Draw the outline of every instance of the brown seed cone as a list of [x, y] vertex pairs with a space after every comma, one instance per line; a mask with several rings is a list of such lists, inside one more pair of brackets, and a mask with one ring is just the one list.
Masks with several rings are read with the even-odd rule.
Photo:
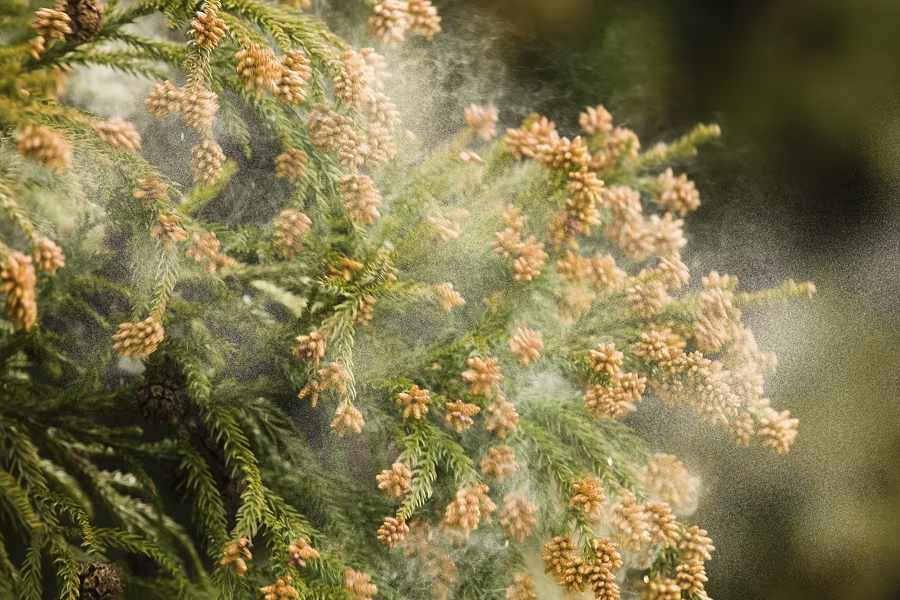
[[196, 12], [196, 18], [189, 23], [190, 29], [189, 35], [198, 46], [205, 49], [212, 49], [216, 47], [222, 39], [224, 39], [228, 31], [228, 27], [224, 21], [218, 17], [216, 11], [211, 8], [205, 12], [199, 11]]
[[498, 521], [508, 538], [520, 544], [532, 532], [531, 526], [536, 523], [534, 515], [538, 512], [538, 507], [520, 494], [508, 493], [504, 497], [498, 512]]
[[704, 563], [695, 559], [679, 565], [676, 568], [676, 580], [681, 589], [689, 596], [694, 596], [704, 591], [704, 585], [708, 580], [706, 575]]
[[66, 169], [72, 162], [72, 144], [66, 140], [62, 133], [51, 130], [44, 127], [33, 125], [27, 125], [17, 132], [17, 139], [16, 150], [21, 156], [41, 162], [46, 169], [56, 172], [60, 172]]
[[165, 118], [172, 112], [181, 112], [183, 96], [183, 88], [177, 88], [171, 81], [166, 81], [162, 83], [154, 85], [154, 89], [145, 100], [144, 103], [149, 113], [157, 118]]
[[101, 22], [103, 14], [103, 7], [95, 0], [61, 0], [56, 7], [64, 11], [71, 19], [70, 25], [72, 32], [66, 36], [66, 40], [85, 41], [94, 38], [101, 28]]
[[45, 41], [51, 41], [55, 40], [62, 41], [68, 36], [73, 34], [71, 17], [65, 12], [61, 10], [46, 8], [41, 8], [35, 12], [35, 19], [31, 25]]
[[646, 582], [639, 582], [635, 584], [635, 588], [639, 591], [642, 600], [681, 600], [681, 588], [675, 580], [657, 575]]
[[250, 543], [247, 538], [242, 538], [237, 541], [229, 543], [223, 551], [223, 556], [220, 561], [220, 565], [232, 567], [239, 578], [243, 578], [248, 570], [246, 561], [253, 559], [252, 555], [249, 549]]
[[200, 184], [208, 184], [216, 182], [222, 175], [225, 158], [224, 152], [217, 142], [210, 138], [205, 138], [200, 142], [191, 148], [191, 156], [190, 167], [195, 181]]
[[600, 516], [602, 511], [602, 506], [606, 499], [602, 486], [602, 482], [597, 478], [588, 476], [572, 484], [572, 488], [573, 494], [570, 499], [569, 506], [571, 508], [577, 507], [587, 516]]
[[410, 469], [404, 464], [399, 462], [395, 462], [390, 469], [382, 471], [376, 478], [379, 488], [386, 497], [392, 496], [401, 501], [411, 486], [411, 481], [412, 475]]
[[113, 347], [119, 355], [131, 358], [138, 357], [145, 357], [155, 352], [164, 337], [164, 330], [161, 323], [155, 317], [150, 317], [139, 322], [128, 322], [120, 324], [117, 333], [111, 337], [117, 341]]
[[79, 566], [79, 600], [117, 600], [123, 591], [123, 585], [117, 569], [111, 564], [107, 563], [90, 563]]
[[537, 600], [534, 581], [531, 577], [526, 574], [514, 574], [512, 583], [506, 590], [505, 596], [506, 600]]
[[473, 357], [466, 360], [470, 369], [461, 373], [461, 378], [466, 382], [470, 384], [470, 393], [483, 396], [487, 398], [492, 398], [499, 390], [500, 381], [504, 379], [501, 370], [498, 359], [494, 358], [483, 359], [479, 357]]
[[172, 243], [185, 241], [187, 237], [184, 229], [179, 225], [180, 217], [172, 213], [167, 215], [159, 215], [156, 225], [150, 230], [150, 236], [161, 240], [164, 247], [166, 247]]
[[185, 413], [185, 406], [186, 400], [185, 391], [186, 383], [176, 363], [164, 355], [161, 361], [151, 361], [144, 376], [144, 383], [138, 390], [134, 397], [134, 405], [144, 417], [155, 422], [175, 424], [181, 421]]
[[716, 548], [712, 545], [712, 541], [707, 535], [707, 531], [699, 528], [698, 526], [690, 526], [682, 534], [678, 547], [686, 561], [696, 560], [701, 561], [706, 561], [711, 560], [711, 553]]
[[411, 24], [411, 17], [409, 13], [409, 4], [399, 0], [385, 0], [375, 6], [369, 20], [369, 25], [374, 35], [387, 44], [394, 45], [404, 40], [406, 32]]
[[623, 563], [617, 549], [617, 545], [606, 538], [592, 539], [592, 545], [594, 553], [594, 560], [583, 568], [584, 574], [596, 600], [618, 600], [620, 596], [620, 591], [616, 581], [615, 571], [621, 568]]
[[417, 385], [413, 385], [408, 392], [399, 393], [396, 399], [396, 403], [404, 407], [403, 418], [411, 418], [420, 419], [429, 412], [428, 404], [430, 403], [430, 392], [426, 389], [420, 389]]
[[460, 401], [446, 403], [447, 414], [445, 416], [445, 421], [449, 423], [453, 426], [457, 433], [461, 433], [471, 427], [474, 423], [472, 417], [480, 413], [481, 409], [478, 405]]
[[114, 117], [106, 120], [93, 122], [92, 126], [98, 136], [103, 142], [120, 149], [133, 151], [141, 147], [141, 137], [133, 125], [118, 117]]
[[283, 211], [275, 222], [274, 229], [273, 243], [279, 256], [283, 258], [288, 259], [296, 257], [302, 249], [303, 239], [311, 226], [311, 220], [304, 214], [298, 211], [288, 209]]
[[373, 223], [380, 215], [377, 209], [382, 199], [370, 177], [363, 175], [345, 175], [338, 183], [338, 191], [344, 203], [345, 212], [350, 220], [357, 225], [365, 225]]
[[306, 163], [308, 159], [308, 154], [301, 150], [291, 148], [275, 157], [274, 161], [275, 165], [275, 176], [282, 179], [286, 179], [292, 184], [296, 184], [306, 173]]
[[288, 564], [296, 567], [305, 568], [308, 560], [315, 558], [320, 558], [320, 553], [310, 545], [306, 539], [302, 538], [298, 538], [288, 549]]
[[299, 598], [299, 593], [292, 585], [293, 580], [291, 575], [287, 575], [282, 578], [277, 579], [274, 584], [260, 588], [260, 593], [264, 595], [264, 600], [289, 600]]
[[168, 185], [159, 181], [156, 173], [150, 172], [144, 178], [136, 180], [138, 187], [133, 193], [133, 197], [141, 202], [143, 208], [149, 209], [158, 201], [165, 198]]
[[441, 18], [430, 0], [409, 0], [408, 5], [408, 10], [411, 22], [410, 27], [410, 32], [424, 37], [428, 40], [432, 40], [435, 35], [441, 31]]
[[344, 588], [359, 600], [371, 600], [377, 593], [377, 586], [370, 581], [370, 575], [354, 571], [351, 569], [346, 569], [344, 573]]
[[289, 51], [280, 58], [281, 67], [279, 80], [275, 92], [276, 97], [285, 104], [298, 104], [306, 100], [306, 88], [311, 77], [310, 62], [302, 50], [297, 49]]
[[386, 517], [384, 522], [378, 530], [378, 539], [390, 548], [392, 548], [401, 543], [409, 531], [409, 527], [403, 518]]
[[56, 243], [47, 238], [40, 238], [35, 244], [32, 253], [32, 257], [38, 269], [52, 275], [54, 275], [58, 269], [65, 266], [65, 257], [62, 251]]
[[494, 478], [499, 482], [503, 482], [504, 478], [515, 474], [517, 470], [515, 458], [511, 448], [507, 446], [500, 446], [498, 447], [490, 447], [487, 454], [480, 462], [480, 469], [485, 476]]
[[7, 293], [5, 312], [15, 329], [27, 331], [31, 329], [37, 320], [37, 306], [35, 298], [36, 273], [32, 264], [32, 258], [20, 252], [14, 252], [9, 255], [0, 275], [0, 291]]
[[342, 438], [348, 428], [358, 435], [361, 434], [362, 427], [366, 424], [359, 410], [347, 402], [341, 402], [338, 406], [335, 412], [335, 416], [331, 423], [331, 427], [336, 429], [339, 436]]
[[485, 429], [493, 434], [500, 439], [506, 439], [507, 434], [515, 434], [517, 430], [517, 424], [519, 420], [519, 416], [514, 406], [504, 398], [500, 397], [489, 405], [487, 409], [487, 416], [485, 419]]
[[212, 125], [219, 108], [217, 94], [198, 85], [192, 85], [181, 89], [180, 98], [183, 112], [182, 119], [186, 125], [200, 132], [207, 130]]
[[246, 47], [242, 47], [235, 55], [236, 69], [239, 76], [243, 80], [245, 89], [254, 92], [258, 98], [264, 90], [276, 91], [282, 74], [282, 64], [276, 58], [271, 48], [257, 44], [250, 44]]
[[519, 328], [513, 338], [509, 339], [509, 345], [511, 353], [522, 365], [526, 366], [539, 360], [541, 351], [543, 350], [542, 334], [527, 328]]

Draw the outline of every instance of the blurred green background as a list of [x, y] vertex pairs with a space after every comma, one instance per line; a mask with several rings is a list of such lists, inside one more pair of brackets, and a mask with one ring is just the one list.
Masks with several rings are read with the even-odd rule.
[[779, 457], [760, 448], [733, 448], [724, 434], [697, 424], [691, 415], [645, 403], [631, 421], [659, 450], [678, 453], [704, 484], [695, 520], [709, 530], [717, 546], [707, 589], [715, 600], [796, 599], [880, 600], [900, 597], [900, 312], [896, 300], [900, 291], [900, 160], [900, 1], [883, 0], [438, 0], [446, 35], [437, 37], [435, 57], [456, 50], [455, 59], [437, 59], [446, 102], [495, 101], [505, 125], [514, 125], [532, 109], [543, 113], [573, 132], [583, 106], [604, 103], [618, 122], [634, 128], [646, 143], [670, 139], [696, 122], [719, 122], [724, 138], [685, 170], [697, 181], [704, 204], [685, 227], [694, 247], [687, 257], [695, 276], [712, 269], [739, 274], [745, 288], [772, 285], [787, 277], [815, 280], [821, 294], [812, 302], [770, 309], [747, 317], [763, 346], [779, 353], [780, 369], [766, 387], [777, 407], [788, 408], [801, 419], [799, 440], [790, 454]]

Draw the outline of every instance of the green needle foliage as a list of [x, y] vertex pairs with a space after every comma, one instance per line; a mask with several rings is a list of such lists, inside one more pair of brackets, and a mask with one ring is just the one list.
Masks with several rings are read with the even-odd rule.
[[[741, 321], [741, 310], [811, 294], [809, 283], [738, 294], [736, 278], [713, 273], [690, 288], [681, 218], [700, 202], [692, 183], [664, 168], [689, 158], [719, 130], [708, 125], [641, 153], [637, 137], [598, 107], [582, 114], [583, 137], [564, 138], [553, 123], [537, 115], [495, 140], [496, 108], [472, 106], [464, 116], [471, 127], [431, 148], [402, 133], [397, 109], [379, 89], [387, 65], [372, 49], [352, 49], [313, 15], [260, 0], [140, 0], [127, 4], [67, 0], [51, 8], [4, 1], [0, 55], [0, 283], [7, 317], [0, 322], [0, 594], [10, 598], [267, 598], [533, 598], [537, 588], [548, 594], [590, 589], [597, 598], [616, 598], [632, 578], [647, 598], [704, 598], [703, 564], [712, 548], [703, 531], [676, 520], [689, 513], [696, 487], [675, 457], [652, 453], [621, 419], [646, 395], [688, 407], [744, 444], [755, 438], [780, 453], [789, 449], [797, 424], [763, 398], [762, 377], [773, 364]], [[157, 82], [145, 105], [159, 119], [183, 118], [192, 153], [159, 165], [144, 159], [137, 130], [121, 119], [105, 119], [63, 101], [67, 72], [97, 64]], [[372, 8], [371, 27], [386, 42], [437, 34], [440, 20], [428, 1], [387, 1]], [[231, 151], [280, 148], [268, 170], [284, 181], [269, 204], [247, 191], [253, 182]], [[140, 33], [151, 15], [161, 14], [173, 35], [167, 40]], [[194, 183], [185, 186], [173, 164], [189, 162]]]

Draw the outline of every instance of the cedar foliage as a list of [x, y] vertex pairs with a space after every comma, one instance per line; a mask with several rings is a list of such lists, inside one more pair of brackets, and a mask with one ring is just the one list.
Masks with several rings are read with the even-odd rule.
[[[258, 0], [140, 0], [127, 4], [69, 0], [54, 7], [69, 17], [70, 33], [48, 29], [38, 5], [2, 0], [8, 44], [0, 49], [0, 202], [6, 312], [0, 331], [0, 593], [11, 598], [365, 598], [376, 591], [379, 598], [526, 598], [541, 570], [534, 561], [548, 539], [569, 534], [578, 549], [559, 558], [559, 585], [617, 598], [618, 586], [603, 588], [593, 576], [628, 566], [611, 577], [677, 581], [696, 552], [686, 523], [671, 521], [667, 534], [652, 527], [651, 505], [663, 501], [677, 512], [691, 503], [691, 481], [672, 457], [655, 455], [619, 420], [646, 389], [673, 404], [686, 404], [745, 443], [754, 435], [777, 451], [787, 450], [796, 424], [762, 398], [761, 375], [769, 362], [740, 321], [740, 309], [808, 295], [808, 284], [737, 294], [735, 279], [710, 274], [703, 289], [683, 289], [662, 263], [680, 265], [681, 224], [662, 168], [689, 158], [719, 131], [708, 125], [642, 153], [628, 131], [585, 122], [586, 138], [562, 138], [538, 115], [493, 142], [491, 110], [466, 114], [473, 126], [430, 150], [401, 133], [390, 100], [377, 93], [380, 60], [370, 51], [355, 52], [316, 18], [296, 8]], [[103, 119], [63, 101], [66, 72], [96, 64], [161, 82], [154, 113], [190, 113], [185, 131], [208, 162], [194, 165], [194, 183], [184, 187], [139, 153], [140, 138], [125, 122]], [[251, 141], [277, 145], [284, 153], [270, 168], [291, 184], [277, 211], [259, 220], [253, 195], [240, 194], [226, 217], [217, 207], [229, 185], [244, 178], [233, 156], [219, 163], [217, 138], [251, 151]], [[380, 20], [392, 6], [408, 18], [388, 32], [373, 18], [372, 26], [392, 43], [407, 34], [434, 35], [437, 21], [426, 1], [380, 3], [373, 12]], [[175, 36], [162, 40], [136, 33], [143, 19], [160, 13]], [[310, 63], [307, 74], [294, 63], [294, 95], [284, 93], [285, 57], [299, 49]], [[376, 476], [400, 462], [409, 479], [382, 493]], [[201, 37], [193, 23], [215, 15], [225, 36]], [[601, 343], [623, 355], [599, 370], [591, 353]], [[594, 173], [607, 190], [590, 195], [571, 182]], [[665, 360], [640, 350], [651, 333], [666, 342]], [[704, 597], [702, 583], [681, 586], [683, 597]], [[640, 192], [636, 203], [622, 204], [625, 187]], [[630, 526], [660, 535], [638, 535], [631, 551]], [[665, 215], [645, 217], [658, 204]]]

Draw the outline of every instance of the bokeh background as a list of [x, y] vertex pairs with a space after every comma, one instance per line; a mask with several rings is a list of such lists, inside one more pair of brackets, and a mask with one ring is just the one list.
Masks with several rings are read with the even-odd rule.
[[718, 548], [709, 566], [708, 592], [715, 600], [873, 600], [900, 597], [900, 267], [900, 2], [883, 0], [435, 0], [444, 18], [445, 34], [435, 40], [435, 67], [443, 83], [436, 103], [495, 101], [507, 126], [535, 109], [573, 132], [582, 107], [603, 102], [618, 121], [636, 130], [646, 144], [675, 137], [697, 122], [719, 122], [724, 139], [685, 168], [701, 190], [703, 205], [686, 227], [694, 248], [687, 258], [695, 275], [713, 269], [739, 274], [744, 288], [771, 285], [789, 277], [815, 280], [821, 294], [811, 303], [765, 310], [748, 318], [762, 345], [779, 353], [780, 369], [767, 388], [776, 406], [789, 408], [801, 421], [799, 440], [790, 454], [778, 457], [760, 448], [733, 448], [725, 435], [696, 424], [691, 416], [645, 403], [631, 421], [658, 450], [679, 454], [704, 483], [695, 520], [709, 530]]

